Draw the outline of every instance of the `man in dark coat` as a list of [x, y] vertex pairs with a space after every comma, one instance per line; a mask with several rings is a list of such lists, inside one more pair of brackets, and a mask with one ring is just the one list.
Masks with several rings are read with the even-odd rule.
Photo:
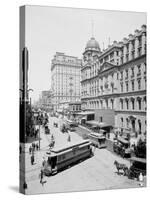
[[34, 163], [34, 155], [32, 155], [31, 158], [31, 165], [35, 164]]

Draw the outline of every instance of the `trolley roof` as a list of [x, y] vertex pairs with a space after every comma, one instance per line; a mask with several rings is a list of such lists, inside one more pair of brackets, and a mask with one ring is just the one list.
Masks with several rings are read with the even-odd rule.
[[88, 121], [85, 123], [95, 126], [99, 126], [101, 128], [107, 127], [111, 127], [113, 126], [104, 122], [100, 122], [93, 120], [90, 121]]
[[62, 147], [57, 147], [52, 149], [51, 152], [56, 153], [60, 153], [64, 151], [68, 150], [77, 146], [78, 146], [86, 144], [90, 144], [90, 141], [88, 140], [79, 140], [81, 141], [72, 142], [68, 142], [66, 146]]

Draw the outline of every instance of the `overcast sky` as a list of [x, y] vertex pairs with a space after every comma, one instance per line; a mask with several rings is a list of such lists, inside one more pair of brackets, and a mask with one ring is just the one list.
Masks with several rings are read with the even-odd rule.
[[34, 91], [30, 95], [33, 100], [37, 100], [41, 91], [44, 90], [49, 90], [51, 86], [51, 73], [50, 69], [51, 65], [51, 61], [56, 52], [63, 52], [68, 55], [75, 56], [82, 58], [82, 54], [86, 45], [87, 41], [91, 38], [92, 34], [92, 20], [94, 25], [93, 32], [95, 39], [99, 42], [101, 50], [103, 47], [103, 41], [106, 49], [110, 37], [111, 44], [114, 40], [121, 41], [124, 37], [128, 37], [129, 34], [134, 32], [135, 29], [140, 29], [142, 24], [146, 24], [146, 13], [130, 12], [111, 11], [97, 10], [77, 9], [71, 8], [62, 8], [39, 6], [27, 6], [26, 13], [26, 45], [29, 51], [29, 88], [32, 88]]

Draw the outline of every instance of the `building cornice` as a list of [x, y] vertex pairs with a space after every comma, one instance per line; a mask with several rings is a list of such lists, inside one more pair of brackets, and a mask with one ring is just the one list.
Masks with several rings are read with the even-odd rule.
[[81, 100], [89, 100], [94, 99], [92, 100], [98, 99], [96, 100], [110, 98], [122, 97], [126, 98], [131, 96], [146, 95], [146, 90], [140, 90], [142, 91], [137, 91], [125, 93], [116, 93], [110, 94], [98, 95], [94, 97], [92, 96], [91, 98], [90, 96], [81, 98]]
[[115, 112], [115, 114], [121, 113], [122, 114], [126, 114], [137, 115], [141, 115], [139, 116], [143, 115], [141, 116], [146, 116], [146, 111], [142, 111], [130, 110], [114, 110]]

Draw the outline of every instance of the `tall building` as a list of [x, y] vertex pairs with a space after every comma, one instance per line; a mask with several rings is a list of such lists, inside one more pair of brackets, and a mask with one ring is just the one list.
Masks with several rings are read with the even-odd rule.
[[146, 25], [142, 25], [141, 30], [135, 30], [135, 34], [129, 34], [129, 38], [125, 38], [120, 42], [114, 41], [112, 45], [109, 45], [107, 49], [101, 51], [98, 43], [93, 37], [88, 41], [83, 55], [83, 65], [81, 71], [82, 80], [81, 81], [82, 94], [81, 99], [83, 107], [87, 110], [91, 109], [95, 111], [95, 116], [96, 120], [100, 121], [104, 121], [122, 129], [129, 129], [137, 133], [146, 133]]
[[77, 57], [65, 55], [64, 53], [56, 52], [51, 64], [51, 81], [53, 96], [53, 100], [54, 110], [68, 108], [70, 102], [73, 102], [80, 101], [80, 97], [81, 73], [81, 59], [78, 59]]
[[51, 111], [52, 109], [52, 91], [50, 90], [44, 90], [46, 91], [42, 91], [38, 102], [37, 103], [38, 107], [39, 107], [44, 110], [47, 111]]

